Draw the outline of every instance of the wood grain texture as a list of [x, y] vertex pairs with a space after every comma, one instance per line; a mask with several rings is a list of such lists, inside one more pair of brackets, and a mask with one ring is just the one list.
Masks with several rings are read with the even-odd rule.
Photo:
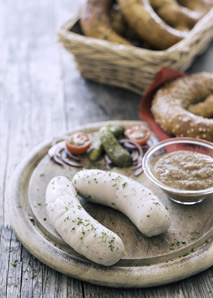
[[[35, 146], [45, 139], [61, 134], [67, 129], [71, 129], [77, 125], [106, 120], [120, 119], [139, 120], [139, 104], [140, 96], [117, 88], [108, 87], [86, 81], [81, 77], [71, 56], [62, 49], [57, 43], [56, 29], [71, 15], [76, 7], [76, 1], [61, 0], [15, 1], [9, 0], [0, 2], [0, 46], [1, 50], [0, 61], [0, 137], [1, 141], [0, 154], [0, 266], [1, 270], [0, 279], [0, 297], [35, 297], [56, 298], [67, 297], [104, 297], [123, 298], [136, 297], [164, 297], [168, 298], [185, 297], [213, 297], [213, 268], [180, 282], [165, 286], [149, 289], [128, 290], [105, 288], [78, 281], [61, 274], [49, 268], [38, 261], [22, 246], [13, 233], [9, 224], [6, 209], [6, 194], [10, 178], [19, 161]], [[198, 58], [190, 69], [190, 73], [204, 70], [213, 72], [213, 43], [208, 50]]]

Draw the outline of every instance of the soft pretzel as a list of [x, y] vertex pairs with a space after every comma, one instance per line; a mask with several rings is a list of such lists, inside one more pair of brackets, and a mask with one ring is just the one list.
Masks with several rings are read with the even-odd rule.
[[213, 7], [213, 3], [212, 0], [179, 0], [177, 1], [181, 3], [180, 4], [192, 10], [200, 12], [203, 14], [207, 13], [210, 8]]
[[109, 12], [109, 16], [111, 23], [111, 25], [115, 32], [129, 41], [136, 46], [137, 46], [148, 49], [152, 49], [152, 47], [150, 45], [140, 38], [140, 37], [128, 24], [124, 18], [118, 6], [117, 5], [113, 5]]
[[187, 34], [187, 32], [177, 30], [171, 27], [164, 22], [155, 12], [151, 6], [148, 0], [118, 0], [119, 6], [125, 18], [131, 27], [147, 42], [157, 49], [161, 49], [162, 50], [167, 48], [173, 45], [183, 39]]
[[111, 23], [111, 25], [115, 32], [128, 40], [137, 41], [141, 41], [140, 37], [137, 34], [128, 24], [125, 20], [118, 6], [117, 5], [113, 5], [109, 12], [109, 16]]
[[129, 42], [116, 33], [114, 29], [112, 28], [111, 23], [109, 16], [109, 11], [112, 5], [112, 0], [81, 0], [81, 15], [80, 19], [81, 27], [85, 35], [114, 42], [126, 45], [132, 45]]
[[187, 8], [179, 5], [179, 3], [175, 0], [150, 0], [150, 3], [159, 16], [168, 24], [175, 28], [191, 29], [200, 18], [201, 18], [202, 14], [199, 12], [194, 11], [190, 10]]
[[213, 118], [213, 94], [211, 94], [203, 101], [189, 106], [188, 111], [189, 111], [194, 114], [204, 117], [209, 118]]
[[119, 35], [123, 35], [125, 32], [127, 25], [127, 24], [124, 19], [122, 15], [118, 9], [117, 10], [117, 6], [115, 9], [112, 5], [112, 7], [109, 11], [109, 16], [111, 23], [112, 28], [116, 31], [115, 32], [119, 34]]
[[151, 110], [157, 123], [161, 126], [163, 130], [172, 135], [179, 136], [200, 138], [213, 141], [213, 119], [210, 119], [199, 116], [192, 113], [187, 110], [189, 106], [200, 101], [200, 100], [204, 99], [213, 93], [213, 74], [209, 73], [201, 73], [177, 79], [158, 90], [154, 97]]

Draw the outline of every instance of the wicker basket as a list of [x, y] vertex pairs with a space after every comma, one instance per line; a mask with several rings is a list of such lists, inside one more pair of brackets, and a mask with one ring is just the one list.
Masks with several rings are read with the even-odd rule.
[[186, 38], [168, 49], [163, 51], [156, 51], [138, 48], [133, 46], [127, 46], [93, 38], [86, 37], [82, 34], [79, 22], [79, 17], [74, 17], [63, 25], [59, 31], [59, 39], [63, 44], [66, 49], [74, 55], [80, 72], [85, 78], [106, 84], [126, 88], [140, 94], [149, 86], [162, 66], [166, 66], [171, 67], [177, 70], [186, 70], [191, 64], [196, 55], [206, 49], [213, 37], [213, 8], [194, 27], [188, 34]]

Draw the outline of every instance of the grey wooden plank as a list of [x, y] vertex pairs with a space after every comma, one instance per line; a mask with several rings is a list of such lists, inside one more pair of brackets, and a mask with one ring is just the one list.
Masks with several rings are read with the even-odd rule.
[[201, 54], [197, 57], [192, 65], [189, 69], [188, 72], [190, 73], [194, 73], [204, 71], [209, 72], [213, 72], [213, 40], [212, 42], [206, 50]]
[[7, 113], [9, 106], [9, 104], [8, 104], [11, 99], [9, 92], [4, 84], [0, 83], [0, 137], [1, 141], [0, 158], [0, 199], [1, 197], [0, 204], [0, 238], [1, 236], [1, 228], [3, 224], [4, 220], [4, 210], [5, 192], [6, 176], [6, 172], [8, 157], [8, 153], [7, 148], [9, 140], [10, 121], [7, 121]]
[[21, 292], [21, 297], [43, 297], [42, 293], [43, 281], [43, 265], [35, 258], [24, 248], [22, 246], [22, 276], [20, 294]]
[[58, 298], [67, 297], [67, 279], [68, 277], [57, 272], [52, 269], [48, 268], [47, 266], [43, 266], [43, 297], [48, 297], [53, 298], [60, 297]]
[[106, 288], [93, 285], [84, 282], [84, 288], [85, 298], [113, 297], [118, 298], [129, 298], [133, 297], [144, 298], [162, 298], [160, 297], [167, 298], [202, 298], [209, 297], [209, 298], [213, 297], [212, 281], [213, 277], [212, 272], [213, 268], [211, 268], [202, 273], [203, 274], [198, 274], [192, 277], [185, 280], [174, 283], [167, 285], [152, 288], [136, 289], [118, 289]]
[[5, 226], [1, 225], [2, 233], [1, 233], [0, 252], [0, 266], [2, 274], [0, 274], [0, 297], [6, 297], [7, 286], [7, 282], [9, 278], [11, 278], [8, 274], [10, 263], [10, 250], [14, 248], [10, 248], [10, 244], [11, 234], [12, 232], [10, 226]]
[[1, 233], [4, 216], [4, 211], [3, 206], [5, 194], [5, 189], [4, 189], [6, 181], [5, 182], [6, 176], [6, 168], [8, 156], [7, 148], [9, 135], [9, 121], [7, 121], [7, 111], [9, 106], [8, 103], [10, 100], [10, 93], [4, 81], [5, 79], [5, 73], [7, 66], [7, 51], [8, 53], [7, 43], [5, 39], [5, 34], [4, 30], [5, 26], [5, 16], [6, 6], [4, 2], [0, 2], [0, 42], [1, 48], [0, 63], [1, 67], [0, 76], [0, 138], [1, 142], [0, 153], [0, 196], [0, 236], [1, 238]]
[[183, 298], [184, 296], [182, 289], [180, 284], [178, 283], [171, 285], [164, 286], [152, 288], [136, 289], [117, 289], [101, 287], [95, 286], [90, 284], [84, 283], [85, 298], [97, 298], [101, 297], [106, 298], [104, 297], [123, 298], [133, 298], [131, 297], [143, 298], [147, 297], [158, 298], [164, 297], [165, 298]]
[[68, 297], [67, 292], [67, 281], [68, 277], [64, 275], [57, 272], [56, 275], [56, 280], [54, 292], [54, 296], [53, 296], [54, 298], [61, 297], [59, 298]]
[[[7, 118], [6, 120], [11, 122], [10, 133], [13, 138], [9, 140], [8, 149], [4, 151], [9, 153], [10, 157], [7, 164], [7, 178], [6, 191], [8, 186], [8, 182], [15, 167], [24, 156], [36, 145], [42, 141], [64, 131], [65, 125], [64, 117], [63, 96], [58, 59], [57, 47], [55, 41], [54, 15], [51, 9], [51, 1], [36, 3], [32, 1], [26, 3], [23, 1], [15, 5], [8, 4], [7, 14], [15, 15], [12, 21], [8, 16], [8, 22], [6, 28], [8, 36], [8, 55], [7, 68], [4, 80], [11, 89], [12, 95], [10, 106], [6, 107]], [[22, 294], [23, 297], [39, 297], [43, 295], [42, 291], [43, 287], [42, 271], [43, 265], [32, 257], [29, 253], [22, 253], [22, 247], [12, 233], [12, 241], [11, 239], [11, 229], [5, 231], [5, 241], [1, 241], [1, 245], [3, 252], [1, 260], [4, 265], [4, 270], [2, 287], [4, 296], [13, 297], [17, 297]], [[14, 242], [17, 242], [19, 246], [16, 251], [10, 252], [8, 262], [8, 255], [7, 251]], [[31, 264], [29, 269], [20, 261], [22, 257], [27, 264]], [[32, 277], [36, 267], [37, 272], [36, 277]], [[4, 221], [5, 225], [8, 225], [7, 216]], [[61, 288], [66, 294], [66, 286]], [[37, 22], [39, 14], [41, 22]], [[10, 259], [15, 265], [10, 265]], [[23, 17], [20, 20], [20, 13]], [[18, 10], [19, 15], [15, 14]], [[48, 294], [48, 285], [46, 289]], [[24, 271], [28, 271], [27, 275]]]
[[64, 85], [66, 105], [66, 113], [69, 130], [70, 129], [75, 126], [82, 124], [90, 123], [107, 120], [139, 120], [139, 108], [140, 96], [126, 90], [114, 87], [105, 86], [97, 83], [86, 80], [76, 71], [72, 56], [64, 51], [62, 53], [64, 73]]
[[22, 272], [22, 263], [21, 248], [21, 244], [14, 235], [9, 227], [10, 226], [5, 226], [2, 233], [1, 244], [1, 249], [3, 252], [1, 259], [1, 265], [3, 265], [4, 272], [6, 273], [6, 283], [4, 282], [5, 287], [3, 290], [4, 297], [19, 297], [20, 291], [21, 280]]
[[[42, 297], [53, 298], [73, 297], [77, 298], [81, 298], [83, 297], [82, 288], [82, 282], [78, 280], [69, 277], [65, 275], [59, 273], [52, 269], [47, 267], [48, 266], [43, 265], [43, 269], [42, 290]], [[34, 296], [32, 297], [36, 297], [38, 296]]]
[[68, 278], [67, 287], [67, 297], [84, 298], [85, 296], [84, 297], [83, 286], [83, 282], [80, 281], [76, 279], [74, 279], [70, 277]]
[[213, 267], [212, 267], [200, 274], [198, 274], [192, 277], [182, 281], [181, 284], [185, 297], [192, 297], [203, 298], [207, 297], [212, 298], [213, 296]]

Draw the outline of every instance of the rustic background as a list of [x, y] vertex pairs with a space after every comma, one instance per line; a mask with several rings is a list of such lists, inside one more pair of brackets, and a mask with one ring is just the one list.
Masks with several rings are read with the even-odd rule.
[[[66, 53], [57, 42], [56, 30], [77, 8], [77, 0], [40, 0], [16, 1], [9, 0], [0, 2], [0, 138], [1, 142], [0, 161], [0, 266], [1, 270], [0, 279], [0, 297], [46, 297], [50, 298], [55, 297], [155, 297], [213, 297], [213, 268], [188, 279], [170, 285], [149, 289], [133, 289], [125, 290], [100, 287], [76, 280], [59, 273], [42, 264], [31, 255], [27, 251], [16, 238], [10, 227], [6, 210], [6, 195], [8, 188], [8, 182], [15, 168], [22, 158], [35, 146], [46, 139], [58, 135], [79, 125], [98, 121], [118, 119], [138, 120], [140, 115], [138, 111], [140, 96], [122, 89], [109, 87], [86, 81], [81, 77], [70, 54]], [[206, 71], [213, 72], [213, 42], [208, 50], [195, 61], [189, 72]]]

